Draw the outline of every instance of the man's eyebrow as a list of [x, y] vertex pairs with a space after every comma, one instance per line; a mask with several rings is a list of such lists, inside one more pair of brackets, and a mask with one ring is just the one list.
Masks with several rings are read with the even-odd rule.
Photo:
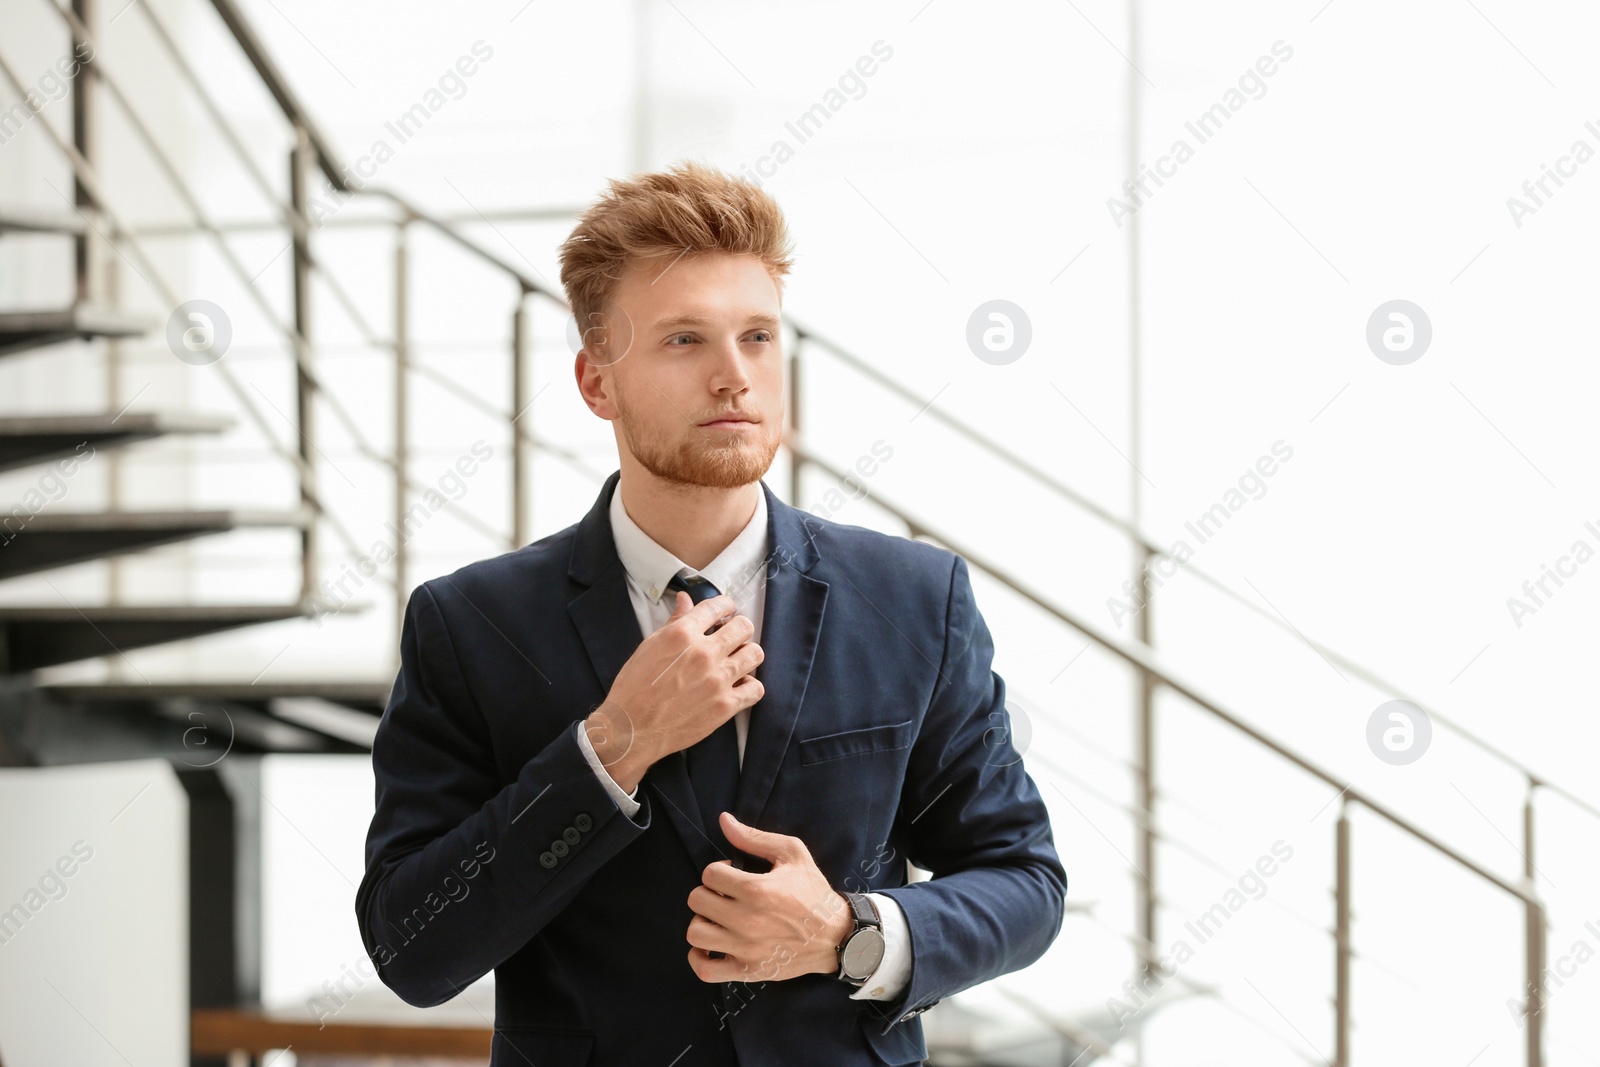
[[[711, 324], [712, 320], [702, 316], [688, 314], [673, 316], [656, 322], [653, 329], [658, 330], [705, 326]], [[769, 313], [750, 313], [745, 320], [747, 326], [763, 326], [776, 331], [780, 325], [779, 318]]]

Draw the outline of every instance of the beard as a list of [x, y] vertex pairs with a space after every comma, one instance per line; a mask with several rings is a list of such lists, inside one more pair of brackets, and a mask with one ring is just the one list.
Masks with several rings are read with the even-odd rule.
[[689, 434], [675, 439], [665, 433], [654, 433], [642, 420], [634, 419], [623, 389], [614, 390], [619, 425], [627, 447], [640, 464], [654, 476], [670, 484], [721, 489], [738, 488], [759, 481], [769, 470], [781, 443], [781, 426], [764, 419], [751, 431], [735, 431], [688, 426]]

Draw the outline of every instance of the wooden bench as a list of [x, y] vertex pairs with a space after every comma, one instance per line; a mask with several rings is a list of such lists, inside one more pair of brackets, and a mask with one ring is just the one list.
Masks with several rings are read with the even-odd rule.
[[478, 1058], [487, 1063], [493, 1035], [491, 1026], [438, 1026], [366, 1020], [332, 1021], [321, 1024], [301, 1018], [245, 1009], [197, 1009], [191, 1013], [191, 1055], [231, 1055], [239, 1053], [254, 1057], [276, 1049], [291, 1049], [297, 1053], [327, 1053]]

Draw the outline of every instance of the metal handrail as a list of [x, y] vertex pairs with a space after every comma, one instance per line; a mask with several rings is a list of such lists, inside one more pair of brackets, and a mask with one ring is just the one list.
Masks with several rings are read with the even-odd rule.
[[[290, 344], [300, 371], [313, 393], [324, 398], [364, 455], [378, 463], [390, 466], [411, 490], [422, 492], [429, 488], [410, 480], [391, 460], [367, 442], [359, 424], [309, 366], [311, 346], [295, 324], [283, 322], [259, 290], [250, 283], [248, 274], [218, 230], [212, 225], [194, 193], [116, 81], [105, 69], [101, 58], [96, 76], [121, 106], [133, 129], [197, 220], [197, 229], [212, 237], [229, 268], [242, 279], [266, 318]], [[354, 540], [316, 493], [308, 456], [286, 450], [279, 443], [266, 417], [226, 366], [218, 365], [233, 392], [276, 452], [297, 464], [304, 498], [315, 514], [332, 522], [349, 549], [358, 557], [361, 553]], [[103, 194], [96, 169], [47, 124], [47, 131], [68, 158], [76, 176], [116, 234], [136, 250], [149, 276], [169, 304], [180, 304], [176, 293], [116, 217]], [[44, 0], [66, 23], [76, 41], [94, 45], [88, 29], [73, 11]], [[447, 499], [443, 508], [482, 531], [481, 519]], [[362, 327], [370, 329], [351, 303], [349, 309]], [[8, 66], [3, 70], [15, 88], [20, 85]], [[302, 587], [302, 595], [309, 597], [314, 593], [309, 582]], [[243, 148], [235, 136], [229, 142], [243, 154]], [[212, 111], [213, 117], [222, 122], [220, 113]]]
[[[1076, 613], [1048, 600], [1025, 581], [878, 494], [874, 503], [905, 525], [911, 538], [932, 540], [957, 553], [968, 563], [1135, 668], [1148, 683], [1162, 685], [1302, 771], [1336, 789], [1340, 804], [1335, 829], [1335, 1043], [1334, 1064], [1340, 1067], [1349, 1063], [1351, 964], [1355, 957], [1351, 935], [1351, 805], [1362, 807], [1490, 885], [1515, 898], [1524, 907], [1525, 966], [1527, 997], [1524, 1015], [1529, 1067], [1542, 1067], [1545, 941], [1548, 929], [1545, 906], [1536, 892], [1530, 848], [1525, 854], [1524, 877], [1520, 883], [1501, 876], [1414, 823], [1385, 804], [1249, 724], [1165, 664], [1147, 643], [1115, 637]], [[793, 431], [784, 440], [797, 464], [814, 465], [842, 483], [847, 474], [808, 450]], [[1525, 824], [1531, 827], [1531, 807], [1525, 809]], [[1143, 831], [1146, 841], [1155, 841], [1147, 825]]]
[[[190, 232], [203, 232], [214, 240], [233, 273], [243, 281], [264, 314], [292, 347], [304, 404], [322, 399], [350, 434], [362, 456], [389, 468], [396, 476], [396, 522], [402, 521], [408, 492], [425, 492], [427, 488], [409, 477], [404, 465], [404, 441], [397, 436], [394, 456], [386, 455], [368, 443], [361, 427], [311, 368], [314, 348], [305, 334], [298, 309], [295, 324], [283, 323], [261, 295], [194, 195], [114, 78], [101, 69], [100, 76], [196, 220]], [[205, 109], [268, 203], [278, 212], [293, 235], [296, 263], [319, 275], [370, 345], [393, 351], [401, 373], [428, 373], [431, 369], [408, 358], [399, 340], [386, 341], [378, 335], [338, 279], [310, 250], [311, 227], [302, 203], [283, 203], [277, 196], [227, 120], [213, 102], [160, 19], [152, 10], [141, 8], [172, 63], [203, 102]], [[331, 151], [283, 79], [272, 70], [268, 78], [273, 94], [296, 127], [301, 145], [337, 190], [386, 200], [399, 210], [401, 218], [386, 222], [400, 233], [412, 222], [428, 225], [517, 284], [519, 304], [515, 314], [514, 349], [518, 343], [523, 312], [520, 301], [533, 294], [567, 307], [563, 297], [438, 218], [389, 189], [350, 186]], [[589, 474], [595, 473], [576, 456], [541, 439], [507, 415], [513, 438], [513, 465], [517, 469], [510, 546], [515, 547], [524, 531], [521, 465], [525, 446], [553, 454]], [[303, 499], [314, 515], [333, 519], [315, 491], [307, 413], [302, 409], [301, 452], [293, 456], [275, 444], [274, 449], [294, 461], [299, 474]], [[259, 71], [272, 65], [237, 9], [223, 0], [217, 5], [226, 25], [244, 35], [239, 44]], [[303, 545], [303, 596], [313, 596], [315, 543], [313, 523]], [[381, 580], [394, 588], [400, 608], [406, 593], [404, 574], [406, 554], [403, 544], [397, 548], [397, 577], [382, 576]], [[490, 538], [499, 536], [473, 514], [447, 499], [443, 507]], [[90, 41], [89, 29], [76, 14], [51, 4], [77, 40]], [[132, 232], [105, 210], [115, 240], [136, 244]], [[235, 394], [266, 433], [264, 417], [248, 396], [235, 388]], [[292, 199], [304, 196], [298, 165], [292, 166]], [[467, 390], [451, 390], [481, 408], [489, 406]], [[79, 175], [91, 171], [85, 159], [71, 159]], [[338, 531], [350, 550], [356, 552], [353, 541], [341, 526]], [[303, 298], [303, 281], [297, 278], [296, 307]], [[168, 303], [177, 301], [169, 286], [161, 286]], [[149, 268], [149, 256], [139, 256]], [[398, 293], [406, 287], [397, 279]]]
[[212, 0], [212, 5], [291, 125], [304, 133], [326, 178], [337, 191], [351, 191], [337, 163], [337, 158], [312, 116], [302, 105], [286, 78], [279, 72], [253, 28], [232, 0]]
[[953, 416], [934, 406], [902, 383], [812, 328], [791, 322], [799, 343], [812, 342], [887, 390], [913, 404], [962, 437], [966, 442], [1024, 473], [1043, 486], [1121, 532], [1135, 544], [1151, 552], [1162, 552], [1161, 547], [1148, 539], [1133, 525], [1025, 459], [1008, 450]]
[[[117, 218], [105, 201], [96, 171], [87, 163], [77, 149], [48, 124], [43, 124], [46, 132], [70, 163], [78, 183], [84, 187], [100, 215], [116, 230], [120, 228]], [[238, 399], [246, 405], [263, 436], [273, 448], [292, 460], [298, 458], [282, 449], [271, 426], [249, 400], [236, 378], [228, 374], [225, 378]], [[139, 257], [151, 281], [165, 299], [174, 304], [178, 303], [177, 295], [137, 243], [129, 240], [129, 250]], [[24, 92], [23, 87], [15, 72], [0, 55], [0, 73], [18, 93]]]
[[[995, 442], [933, 404], [847, 348], [806, 326], [794, 327], [800, 343], [812, 342], [841, 362], [923, 411], [976, 447], [1125, 535], [1132, 543], [1151, 555], [1173, 557], [1172, 549], [1154, 540], [1136, 527], [1016, 453]], [[1585, 800], [1492, 745], [1435, 708], [1414, 697], [1370, 669], [1291, 626], [1195, 563], [1183, 563], [1183, 572], [1191, 574], [1285, 632], [1292, 632], [1313, 649], [1371, 686], [1416, 705], [1437, 722], [1534, 783], [1566, 799], [1592, 817], [1600, 819], [1600, 806]]]
[[[536, 208], [490, 208], [469, 213], [434, 212], [433, 216], [439, 222], [453, 227], [478, 221], [491, 222], [534, 222], [567, 221], [582, 213], [579, 205]], [[397, 220], [387, 215], [349, 215], [342, 212], [338, 216], [324, 219], [318, 225], [318, 229], [351, 228], [393, 228]], [[234, 219], [216, 224], [220, 231], [231, 234], [274, 233], [283, 228], [284, 222], [267, 219]], [[146, 222], [134, 227], [131, 232], [139, 236], [156, 237], [189, 237], [195, 232], [193, 225], [180, 222]]]
[[210, 0], [212, 4], [292, 127], [304, 132], [318, 167], [337, 192], [379, 196], [389, 199], [407, 215], [431, 226], [473, 254], [519, 281], [525, 293], [541, 292], [558, 299], [562, 298], [468, 238], [453, 227], [424, 211], [393, 191], [352, 184], [346, 179], [347, 168], [340, 166], [337, 155], [268, 53], [248, 21], [233, 0]]
[[420, 208], [394, 191], [380, 187], [364, 186], [354, 190], [356, 195], [369, 195], [389, 200], [408, 217], [425, 224], [484, 262], [496, 268], [518, 283], [524, 294], [536, 294], [544, 296], [566, 307], [567, 302], [564, 296], [532, 278], [481, 245], [441, 218]]
[[[212, 0], [257, 70], [270, 69], [267, 87], [306, 139], [320, 168], [339, 191], [383, 197], [400, 209], [405, 217], [427, 224], [460, 246], [516, 281], [523, 295], [539, 294], [566, 306], [563, 298], [439, 219], [390, 190], [349, 186], [329, 147], [284, 80], [277, 72], [232, 0]], [[367, 457], [392, 469], [409, 490], [421, 492], [428, 488], [410, 480], [398, 463], [367, 443], [358, 423], [312, 370], [308, 360], [313, 348], [296, 325], [282, 322], [254, 285], [217, 228], [129, 100], [102, 66], [98, 74], [197, 221], [197, 228], [211, 236], [231, 269], [244, 281], [266, 317], [292, 346], [300, 372], [312, 393], [323, 398]], [[146, 6], [142, 11], [177, 68], [205, 102], [205, 107], [270, 204], [280, 211], [298, 241], [303, 242], [310, 229], [303, 213], [279, 201], [226, 119], [205, 94], [192, 67], [183, 58], [160, 19]], [[331, 271], [313, 257], [306, 242], [297, 253], [322, 275], [360, 330], [377, 343], [375, 333]], [[73, 11], [44, 0], [63, 19], [76, 40], [93, 44], [88, 29]], [[445, 509], [483, 532], [478, 518], [447, 499]], [[309, 492], [305, 500], [318, 515], [328, 515], [318, 496]], [[311, 483], [309, 463], [302, 454], [299, 466], [303, 488]], [[72, 158], [75, 171], [90, 170], [86, 160]], [[114, 232], [131, 241], [128, 230], [115, 223]], [[247, 395], [238, 390], [239, 398], [259, 414]], [[109, 217], [102, 196], [95, 201]], [[176, 298], [169, 288], [166, 297], [175, 304]]]
[[[1034, 748], [1026, 754], [1030, 762], [1036, 761], [1099, 803], [1120, 813], [1136, 826], [1164, 844], [1224, 878], [1232, 878], [1236, 873], [1186, 839], [1163, 829], [1155, 812], [1133, 803], [1111, 797], [1087, 781], [1085, 777]], [[1271, 894], [1263, 900], [1302, 926], [1331, 938], [1337, 938], [1337, 931], [1306, 915]], [[1080, 738], [1079, 751], [1088, 752], [1124, 771], [1137, 774], [1139, 767], [1094, 746], [1084, 747], [1080, 736], [1050, 716], [1045, 719], [1055, 729], [1060, 729]], [[1415, 981], [1370, 952], [1360, 952], [1352, 948], [1351, 955], [1405, 983], [1420, 988]], [[1152, 894], [1160, 905], [1177, 912], [1184, 918], [1193, 921], [1196, 917], [1178, 906], [1173, 897], [1153, 889]], [[1162, 793], [1164, 804], [1194, 809], [1175, 794]], [[1127, 873], [1132, 877], [1143, 878], [1143, 873], [1130, 866]]]
[[[1530, 884], [1517, 884], [1492, 871], [1315, 762], [1284, 745], [1226, 709], [1202, 689], [1162, 663], [1157, 652], [1141, 642], [1115, 637], [1070, 609], [1054, 604], [1021, 578], [966, 545], [911, 515], [906, 509], [875, 494], [875, 504], [906, 525], [914, 538], [928, 538], [954, 551], [972, 565], [1119, 658], [1148, 675], [1235, 730], [1333, 788], [1350, 801], [1357, 803], [1524, 903], [1540, 903]], [[845, 473], [814, 454], [792, 437], [786, 439], [786, 446], [805, 461], [842, 480]]]

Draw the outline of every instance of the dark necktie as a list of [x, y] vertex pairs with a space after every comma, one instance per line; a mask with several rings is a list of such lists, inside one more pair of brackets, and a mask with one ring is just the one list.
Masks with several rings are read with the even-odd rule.
[[[688, 773], [709, 839], [719, 856], [731, 860], [735, 866], [743, 867], [743, 855], [733, 848], [722, 831], [718, 812], [733, 810], [739, 771], [739, 756], [735, 721], [731, 718], [709, 735], [685, 750]], [[675, 576], [666, 583], [669, 589], [687, 591], [696, 603], [719, 596], [720, 592], [710, 581], [698, 576]], [[720, 627], [720, 622], [710, 632]]]

